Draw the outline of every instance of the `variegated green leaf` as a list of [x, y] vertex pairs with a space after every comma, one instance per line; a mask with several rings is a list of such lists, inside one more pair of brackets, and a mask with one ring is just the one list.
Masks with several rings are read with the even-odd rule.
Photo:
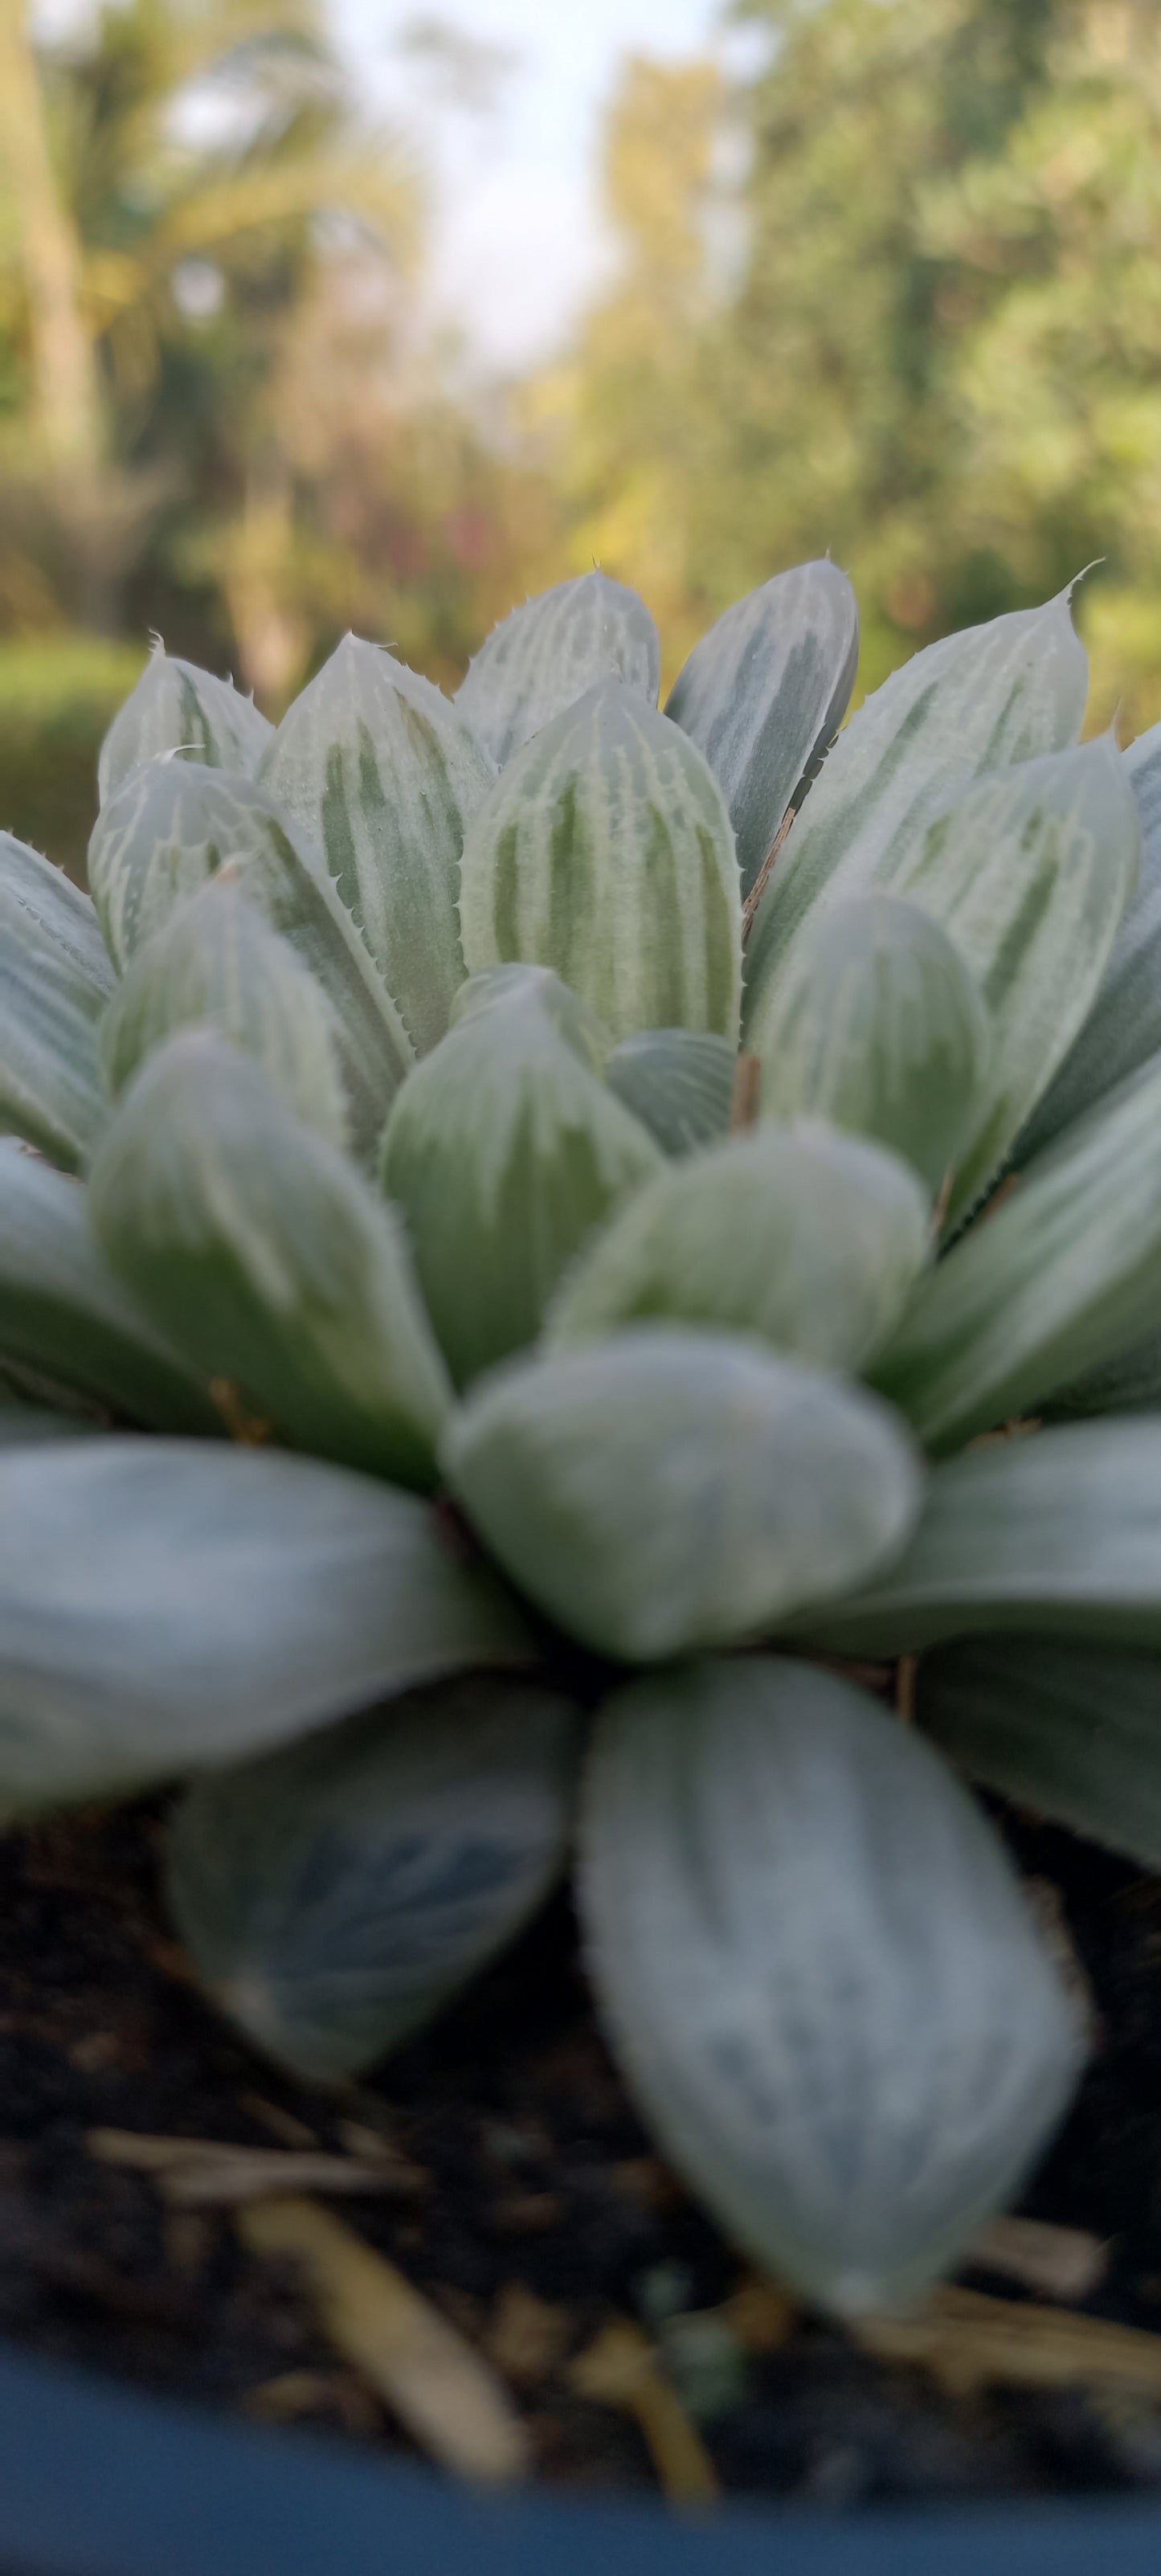
[[668, 1168], [639, 1191], [578, 1258], [549, 1317], [549, 1341], [562, 1349], [648, 1317], [757, 1332], [776, 1346], [824, 1366], [857, 1370], [891, 1330], [926, 1257], [930, 1225], [926, 1197], [913, 1171], [891, 1154], [813, 1121], [785, 1127], [768, 1124]]
[[447, 1028], [451, 1000], [464, 975], [457, 920], [460, 857], [466, 828], [488, 792], [495, 772], [467, 726], [432, 683], [401, 665], [386, 651], [349, 635], [288, 710], [266, 755], [262, 776], [291, 819], [321, 847], [341, 899], [360, 928], [416, 1048], [421, 1052], [435, 1043]]
[[341, 1146], [346, 1134], [346, 1105], [339, 1068], [339, 1027], [328, 997], [288, 944], [268, 927], [229, 865], [189, 900], [136, 952], [103, 1018], [100, 1039], [102, 1072], [111, 1095], [120, 1093], [146, 1058], [183, 1026], [206, 1024], [257, 1059], [274, 1086], [299, 1116]]
[[[1046, 1419], [1065, 1419], [1096, 1414], [1161, 1410], [1161, 1328], [1154, 1323], [1145, 1335], [1119, 1349], [1114, 1359], [1054, 1389], [1041, 1408]], [[1059, 1140], [1062, 1150], [1071, 1135], [1071, 1129]]]
[[82, 1188], [10, 1139], [0, 1141], [0, 1365], [12, 1366], [68, 1396], [79, 1397], [153, 1429], [212, 1434], [221, 1427], [207, 1392], [107, 1267], [90, 1236]]
[[257, 1066], [208, 1030], [179, 1034], [149, 1060], [113, 1120], [91, 1173], [91, 1220], [106, 1258], [158, 1325], [213, 1379], [235, 1387], [241, 1409], [271, 1422], [288, 1443], [413, 1484], [432, 1483], [434, 1440], [449, 1399], [446, 1377], [421, 1304], [401, 1227], [343, 1156], [289, 1113]]
[[747, 954], [748, 1011], [759, 1009], [796, 929], [820, 895], [861, 892], [918, 848], [928, 824], [953, 796], [986, 771], [1064, 748], [1079, 738], [1087, 687], [1087, 659], [1072, 627], [1067, 592], [1039, 609], [1014, 613], [939, 640], [894, 674], [869, 698], [844, 732], [785, 844], [758, 912]]
[[823, 1116], [842, 1129], [876, 1138], [909, 1161], [936, 1195], [955, 1160], [982, 1092], [991, 1042], [987, 1015], [974, 981], [946, 933], [915, 905], [876, 891], [819, 909], [796, 940], [784, 972], [770, 988], [752, 1021], [748, 1042], [762, 1059], [761, 1106], [763, 1117]]
[[454, 1379], [462, 1386], [486, 1366], [534, 1340], [559, 1277], [594, 1227], [661, 1165], [659, 1148], [592, 1070], [597, 1041], [575, 998], [545, 969], [507, 969], [468, 984], [454, 1025], [440, 1045], [415, 1069], [399, 1094], [385, 1134], [382, 1185], [404, 1212], [423, 1294]]
[[75, 1170], [86, 1157], [104, 1120], [105, 1108], [96, 1055], [96, 1027], [115, 981], [92, 905], [57, 868], [6, 832], [0, 835], [0, 1133], [21, 1135], [65, 1169]]
[[1161, 1658], [1154, 1652], [1038, 1636], [961, 1640], [922, 1659], [918, 1674], [916, 1712], [923, 1727], [962, 1770], [1024, 1806], [1129, 1856], [1154, 1873], [1161, 1868]]
[[590, 1649], [636, 1663], [760, 1636], [792, 1608], [842, 1592], [901, 1551], [918, 1509], [920, 1486], [914, 1455], [900, 1420], [873, 1397], [801, 1362], [765, 1352], [749, 1338], [669, 1325], [640, 1326], [593, 1345], [497, 1370], [451, 1419], [440, 1449], [446, 1477], [489, 1550], [534, 1603]]
[[726, 1134], [729, 1124], [737, 1057], [734, 1043], [709, 1031], [657, 1028], [637, 1033], [621, 1041], [608, 1056], [604, 1068], [607, 1085], [650, 1132], [666, 1154], [679, 1157]]
[[266, 2052], [307, 2079], [335, 2082], [369, 2067], [429, 2019], [517, 1932], [542, 1901], [563, 1865], [571, 1817], [577, 1750], [576, 1713], [569, 1703], [527, 1684], [480, 1675], [432, 1686], [372, 1714], [198, 1783], [179, 1808], [169, 1836], [168, 1893], [180, 1935], [214, 1998]]
[[651, 2131], [736, 2242], [815, 2301], [846, 2315], [906, 2303], [955, 2260], [985, 2217], [1011, 2197], [1066, 2107], [1084, 2057], [1081, 2016], [1048, 1950], [999, 1838], [933, 1750], [865, 1693], [804, 1663], [762, 1658], [713, 1663], [638, 1683], [609, 1702], [599, 1723], [585, 1789], [580, 1886], [587, 1950], [613, 2046]]
[[514, 1606], [418, 1499], [322, 1462], [241, 1446], [125, 1437], [15, 1447], [0, 1454], [0, 1805], [13, 1812], [126, 1788], [241, 1758], [429, 1679], [469, 1667], [529, 1663], [535, 1650]]
[[598, 571], [563, 583], [516, 608], [495, 628], [473, 660], [457, 694], [457, 706], [497, 765], [505, 763], [527, 740], [599, 682], [612, 677], [639, 690], [655, 707], [660, 683], [661, 649], [653, 619], [636, 593]]
[[778, 574], [729, 607], [693, 649], [670, 694], [665, 710], [703, 751], [722, 788], [735, 832], [743, 894], [749, 894], [786, 812], [801, 801], [846, 713], [858, 661], [860, 618], [849, 579], [827, 557]]
[[955, 1177], [949, 1212], [952, 1224], [978, 1201], [1003, 1164], [1026, 1118], [1092, 1006], [1140, 867], [1141, 835], [1136, 805], [1122, 759], [1108, 737], [984, 778], [930, 825], [920, 848], [891, 871], [892, 889], [918, 904], [947, 930], [979, 986], [991, 1016], [993, 1037], [984, 1088]]
[[808, 1628], [825, 1651], [857, 1655], [906, 1654], [960, 1635], [1026, 1630], [1161, 1646], [1161, 1418], [1144, 1417], [1072, 1425], [987, 1444], [937, 1468], [929, 1479], [924, 1510], [909, 1547], [877, 1582]]
[[921, 1284], [894, 1340], [875, 1368], [875, 1383], [905, 1412], [928, 1447], [945, 1452], [1012, 1416], [1037, 1411], [1043, 1399], [1133, 1343], [1157, 1315], [1161, 1285], [1161, 1067], [1160, 1063], [1138, 1074], [1034, 1163], [1006, 1203], [982, 1226], [972, 1230]]
[[317, 980], [332, 1006], [340, 1038], [354, 1149], [364, 1158], [378, 1142], [389, 1103], [415, 1056], [410, 1041], [365, 942], [335, 890], [320, 855], [295, 837], [271, 796], [252, 780], [183, 761], [157, 760], [135, 773], [101, 812], [89, 846], [89, 876], [111, 952], [121, 968], [222, 865], [231, 863], [240, 884]]
[[548, 725], [514, 757], [478, 813], [464, 841], [461, 924], [465, 960], [472, 973], [514, 959], [551, 966], [597, 1011], [616, 1037], [672, 1024], [737, 1037], [740, 983], [740, 885], [731, 829], [720, 791], [703, 757], [674, 724], [617, 681], [606, 681]]
[[273, 729], [252, 702], [226, 681], [166, 652], [158, 638], [145, 670], [112, 722], [102, 745], [98, 766], [99, 795], [102, 806], [136, 767], [164, 753], [179, 752], [186, 758], [221, 769], [256, 770]]

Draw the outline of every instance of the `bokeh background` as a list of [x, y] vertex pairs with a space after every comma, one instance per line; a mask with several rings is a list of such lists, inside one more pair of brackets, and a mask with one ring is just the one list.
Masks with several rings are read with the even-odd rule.
[[452, 688], [482, 635], [516, 598], [594, 562], [641, 589], [660, 622], [669, 672], [730, 598], [783, 566], [827, 549], [853, 574], [864, 612], [863, 689], [940, 632], [1046, 596], [1099, 557], [1078, 598], [1098, 727], [1119, 712], [1122, 740], [1161, 714], [1161, 0], [592, 0], [449, 0], [441, 13], [364, 0], [0, 0], [0, 822], [77, 868], [88, 833], [98, 737], [158, 630], [170, 648], [233, 674], [273, 716], [350, 626]]

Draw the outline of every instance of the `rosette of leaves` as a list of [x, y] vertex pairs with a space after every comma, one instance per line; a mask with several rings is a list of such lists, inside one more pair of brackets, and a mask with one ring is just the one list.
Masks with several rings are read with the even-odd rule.
[[858, 647], [851, 588], [829, 560], [777, 575], [709, 630], [658, 710], [659, 642], [642, 601], [597, 573], [524, 605], [483, 644], [455, 705], [376, 646], [348, 639], [274, 732], [222, 681], [156, 654], [109, 736], [87, 896], [10, 837], [0, 857], [0, 1802], [8, 1816], [173, 1781], [167, 1876], [176, 1922], [208, 1989], [262, 2049], [321, 2082], [370, 2065], [444, 2004], [529, 1917], [576, 1855], [586, 1949], [609, 2042], [660, 2146], [742, 2247], [839, 2312], [905, 2299], [955, 2260], [985, 2214], [1010, 2200], [1067, 2106], [1085, 2050], [1077, 2006], [974, 1779], [1156, 1866], [1161, 1850], [1161, 727], [1123, 758], [1110, 738], [1081, 743], [1087, 673], [1066, 597], [932, 645], [844, 721]]

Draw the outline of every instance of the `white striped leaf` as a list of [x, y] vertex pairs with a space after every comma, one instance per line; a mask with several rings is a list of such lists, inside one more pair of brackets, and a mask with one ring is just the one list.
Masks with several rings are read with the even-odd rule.
[[827, 1651], [858, 1656], [906, 1654], [959, 1635], [1021, 1630], [1161, 1646], [1161, 1418], [1145, 1417], [1065, 1426], [983, 1445], [937, 1468], [928, 1480], [924, 1510], [909, 1546], [883, 1577], [821, 1620], [793, 1623]]
[[991, 1040], [987, 1014], [970, 973], [946, 933], [917, 906], [885, 893], [871, 893], [818, 909], [795, 941], [783, 973], [768, 990], [752, 1021], [748, 1042], [762, 1058], [761, 1109], [763, 1117], [822, 1116], [844, 1130], [875, 1138], [911, 1163], [935, 1197], [955, 1159], [983, 1090]]
[[596, 1010], [617, 1039], [639, 1030], [677, 1025], [737, 1037], [741, 969], [740, 884], [731, 828], [719, 787], [702, 756], [675, 725], [615, 680], [594, 688], [517, 752], [480, 810], [466, 838], [463, 857], [461, 919], [464, 955], [471, 972], [516, 959], [550, 966]]
[[402, 1228], [344, 1156], [290, 1114], [257, 1066], [208, 1030], [179, 1034], [148, 1061], [111, 1124], [91, 1174], [91, 1222], [108, 1261], [155, 1322], [208, 1377], [234, 1386], [241, 1406], [297, 1446], [413, 1484], [432, 1483], [435, 1436], [448, 1403], [447, 1379], [420, 1301]]
[[340, 900], [319, 854], [295, 838], [274, 800], [253, 780], [182, 761], [159, 760], [135, 773], [99, 816], [89, 847], [90, 882], [114, 960], [124, 969], [140, 945], [164, 926], [178, 904], [195, 894], [224, 864], [231, 863], [240, 885], [321, 985], [336, 1015], [355, 1151], [365, 1158], [378, 1142], [389, 1103], [415, 1056], [409, 1038], [362, 936]]
[[655, 623], [637, 594], [597, 570], [557, 586], [517, 607], [495, 628], [471, 662], [455, 703], [497, 766], [507, 761], [527, 740], [599, 682], [612, 677], [639, 690], [655, 707], [660, 683], [661, 653]]
[[679, 1157], [726, 1134], [729, 1125], [738, 1052], [731, 1041], [707, 1031], [659, 1028], [638, 1032], [620, 1042], [607, 1057], [603, 1071], [609, 1087], [650, 1132], [666, 1154]]
[[36, 1380], [153, 1429], [212, 1434], [221, 1427], [207, 1392], [106, 1265], [90, 1235], [82, 1187], [8, 1139], [0, 1143], [0, 1365], [12, 1367]]
[[875, 1366], [875, 1383], [905, 1412], [928, 1448], [945, 1452], [1015, 1415], [1033, 1413], [1057, 1389], [1116, 1358], [1157, 1316], [1161, 1286], [1161, 1064], [1146, 1068], [1032, 1164], [1012, 1195], [983, 1226], [973, 1229], [921, 1284], [894, 1340]]
[[872, 1698], [835, 1676], [793, 1661], [757, 1658], [702, 1665], [638, 1683], [609, 1702], [599, 1723], [584, 1792], [580, 1889], [588, 1955], [615, 2053], [658, 2143], [746, 2253], [840, 2315], [904, 2305], [954, 2262], [987, 2214], [1009, 2201], [1066, 2108], [1084, 2057], [1080, 2015], [1047, 1949], [1001, 1841], [934, 1751]]
[[992, 1019], [993, 1039], [984, 1089], [956, 1175], [949, 1211], [951, 1223], [969, 1211], [1002, 1166], [1023, 1124], [1092, 1006], [1140, 867], [1141, 835], [1136, 805], [1122, 759], [1108, 737], [982, 779], [930, 826], [920, 848], [890, 873], [893, 890], [918, 904], [947, 930], [979, 986]]
[[383, 649], [348, 635], [286, 713], [263, 761], [263, 779], [295, 825], [321, 847], [339, 895], [361, 931], [418, 1052], [432, 1046], [447, 1028], [452, 997], [465, 976], [457, 922], [460, 859], [465, 829], [493, 783], [494, 771], [468, 727], [432, 683], [404, 667]]
[[480, 1675], [428, 1687], [374, 1713], [198, 1783], [182, 1802], [169, 1832], [167, 1883], [177, 1929], [213, 1997], [266, 2053], [308, 2080], [335, 2082], [369, 2067], [425, 2023], [519, 1931], [547, 1894], [565, 1861], [576, 1769], [576, 1713], [568, 1702], [526, 1684]]
[[368, 1478], [316, 1461], [238, 1445], [124, 1437], [14, 1447], [0, 1454], [0, 1804], [11, 1813], [125, 1788], [240, 1759], [437, 1676], [484, 1665], [528, 1663], [535, 1649], [512, 1603], [448, 1536], [428, 1505]]
[[1087, 659], [1072, 626], [1067, 592], [1038, 609], [1013, 613], [940, 640], [915, 656], [868, 699], [841, 736], [785, 845], [760, 906], [747, 953], [747, 1009], [756, 1010], [802, 919], [819, 896], [863, 891], [920, 845], [926, 827], [952, 796], [985, 772], [1063, 748], [1079, 738], [1087, 687]]
[[107, 1114], [97, 1064], [96, 1027], [115, 982], [92, 905], [57, 868], [6, 832], [0, 835], [0, 1133], [21, 1135], [65, 1169], [74, 1170], [85, 1160]]
[[221, 769], [256, 770], [273, 729], [250, 700], [225, 681], [165, 651], [159, 638], [139, 681], [114, 718], [102, 744], [98, 766], [99, 797], [103, 806], [136, 767], [163, 754], [179, 752], [185, 757]]
[[329, 998], [286, 941], [270, 930], [229, 865], [179, 908], [135, 954], [103, 1018], [100, 1044], [102, 1071], [108, 1091], [116, 1098], [149, 1055], [185, 1025], [207, 1024], [258, 1060], [271, 1082], [298, 1115], [340, 1146], [346, 1135], [346, 1106], [339, 1068], [339, 1029]]
[[445, 1475], [490, 1552], [536, 1605], [590, 1649], [636, 1663], [758, 1637], [796, 1607], [841, 1593], [901, 1551], [918, 1510], [921, 1480], [900, 1418], [868, 1394], [800, 1361], [768, 1353], [750, 1338], [672, 1325], [642, 1325], [596, 1344], [496, 1371], [450, 1420], [440, 1449]]
[[849, 579], [827, 557], [778, 574], [729, 607], [693, 649], [668, 698], [665, 710], [703, 751], [722, 788], [735, 832], [743, 894], [749, 893], [786, 812], [800, 803], [845, 715], [855, 677], [859, 647], [858, 609]]
[[1144, 1650], [1036, 1636], [961, 1640], [924, 1657], [918, 1669], [916, 1711], [919, 1722], [958, 1767], [1008, 1798], [1134, 1859], [1152, 1872], [1161, 1871], [1161, 1656]]
[[398, 1097], [386, 1130], [381, 1171], [383, 1187], [404, 1213], [423, 1295], [454, 1380], [462, 1386], [485, 1367], [534, 1340], [551, 1296], [566, 1268], [595, 1226], [661, 1166], [659, 1148], [592, 1070], [596, 1043], [574, 997], [546, 970], [519, 968], [472, 980], [447, 1038], [413, 1071]]
[[654, 1317], [758, 1333], [777, 1347], [824, 1366], [857, 1371], [892, 1329], [928, 1253], [929, 1213], [924, 1192], [912, 1170], [890, 1153], [812, 1121], [782, 1128], [771, 1123], [664, 1169], [597, 1235], [568, 1274], [549, 1318], [548, 1339], [558, 1349], [589, 1341], [629, 1323]]

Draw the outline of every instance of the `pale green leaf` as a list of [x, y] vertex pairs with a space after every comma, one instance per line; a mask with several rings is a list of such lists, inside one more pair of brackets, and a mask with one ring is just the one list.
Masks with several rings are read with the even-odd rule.
[[674, 1025], [737, 1037], [741, 969], [740, 884], [731, 828], [719, 788], [702, 756], [674, 724], [617, 681], [606, 681], [545, 727], [509, 763], [468, 831], [463, 854], [461, 924], [465, 960], [473, 972], [513, 959], [550, 966], [597, 1011], [615, 1036]]
[[622, 1103], [645, 1125], [665, 1153], [680, 1156], [727, 1133], [738, 1054], [732, 1041], [708, 1031], [659, 1028], [636, 1033], [620, 1042], [606, 1058], [605, 1079]]
[[1153, 1873], [1161, 1869], [1161, 1657], [1148, 1651], [1036, 1636], [958, 1641], [923, 1659], [918, 1674], [916, 1710], [920, 1723], [958, 1767], [1009, 1798], [1133, 1858]]
[[847, 2315], [906, 2303], [956, 2260], [984, 2218], [1011, 2197], [1066, 2108], [1084, 2057], [1080, 2019], [998, 1837], [933, 1750], [860, 1689], [801, 1662], [760, 1658], [702, 1665], [637, 1684], [609, 1702], [599, 1722], [584, 1794], [580, 1888], [588, 1956], [616, 2055], [657, 2142], [742, 2249], [818, 2303]]
[[473, 660], [457, 694], [457, 705], [496, 764], [504, 764], [527, 740], [599, 682], [612, 677], [639, 690], [655, 707], [660, 683], [661, 649], [653, 619], [636, 593], [598, 571], [565, 582], [514, 609], [493, 631]]
[[102, 806], [139, 765], [165, 753], [179, 752], [188, 759], [222, 769], [256, 770], [273, 729], [252, 703], [228, 682], [166, 652], [158, 639], [143, 674], [113, 720], [102, 745], [98, 765], [98, 786]]
[[[1054, 1389], [1041, 1408], [1045, 1418], [1054, 1419], [1110, 1413], [1161, 1410], [1161, 1328], [1154, 1323], [1144, 1335], [1119, 1349], [1115, 1358]], [[1071, 1129], [1059, 1141], [1062, 1150], [1072, 1134]]]
[[96, 1027], [116, 980], [103, 947], [93, 906], [57, 868], [6, 832], [0, 835], [0, 1132], [24, 1137], [62, 1167], [74, 1170], [85, 1160], [106, 1115], [96, 1055]]
[[921, 1493], [916, 1461], [900, 1419], [863, 1391], [742, 1337], [683, 1327], [642, 1325], [594, 1345], [497, 1370], [449, 1421], [440, 1452], [445, 1475], [491, 1553], [537, 1606], [588, 1647], [630, 1661], [649, 1661], [760, 1636], [795, 1607], [832, 1598], [899, 1553], [915, 1518]]
[[569, 1703], [527, 1684], [480, 1675], [429, 1687], [370, 1715], [196, 1784], [178, 1809], [169, 1837], [167, 1889], [179, 1932], [213, 1998], [274, 2058], [309, 2080], [335, 2082], [368, 2068], [426, 2022], [513, 1937], [546, 1896], [566, 1857], [576, 1765], [576, 1715]]

